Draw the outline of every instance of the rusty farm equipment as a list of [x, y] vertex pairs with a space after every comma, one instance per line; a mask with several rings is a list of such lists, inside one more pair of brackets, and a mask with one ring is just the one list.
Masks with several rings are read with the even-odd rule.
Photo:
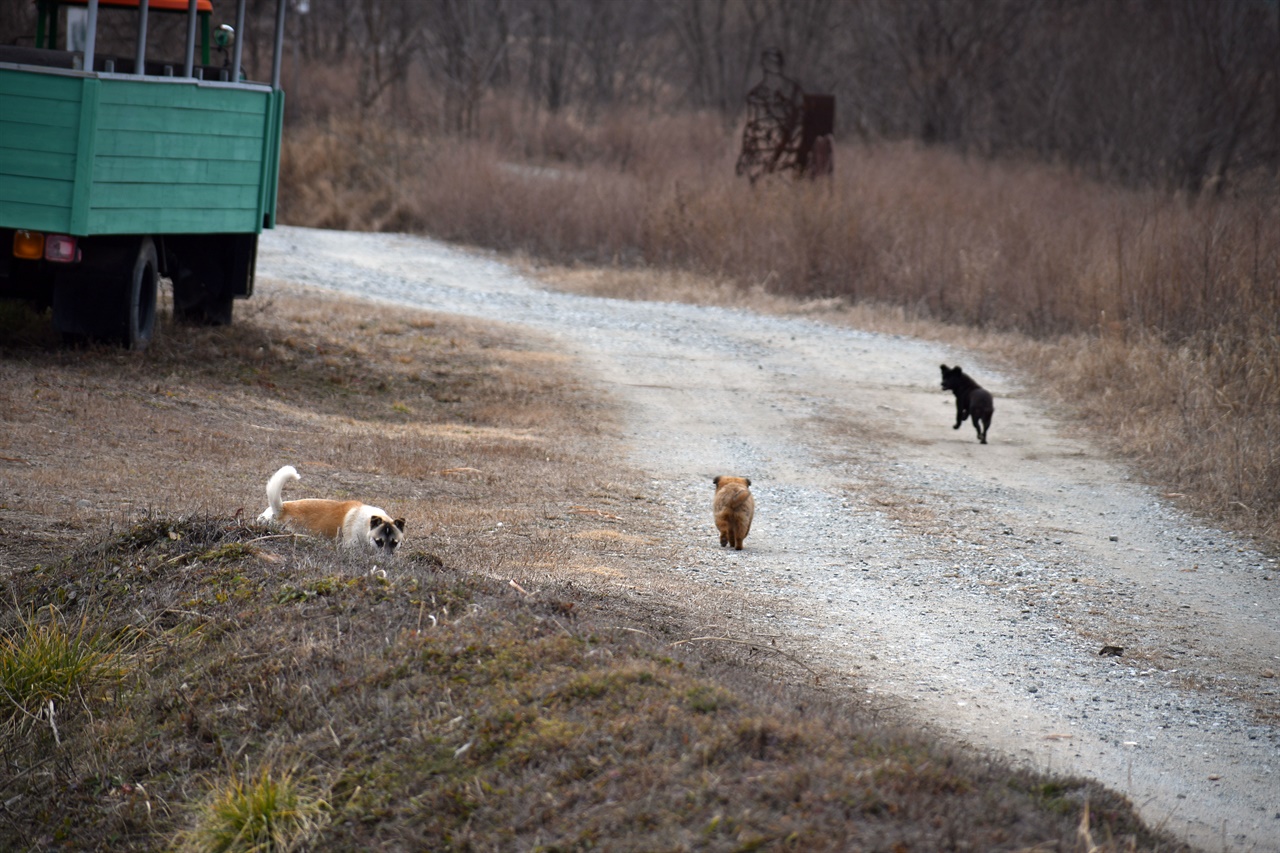
[[736, 173], [754, 182], [764, 175], [791, 171], [796, 177], [815, 178], [830, 175], [833, 171], [831, 135], [834, 129], [835, 100], [833, 95], [805, 93], [799, 83], [784, 74], [784, 56], [778, 49], [769, 49], [762, 54], [763, 79], [746, 95], [747, 119], [743, 132], [742, 147], [736, 166]]

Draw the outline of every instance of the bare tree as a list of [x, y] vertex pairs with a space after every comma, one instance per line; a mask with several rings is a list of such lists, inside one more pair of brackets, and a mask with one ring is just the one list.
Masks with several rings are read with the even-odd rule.
[[1177, 43], [1185, 46], [1190, 74], [1182, 82], [1185, 86], [1175, 160], [1177, 172], [1173, 177], [1183, 189], [1196, 193], [1209, 188], [1219, 193], [1228, 185], [1233, 168], [1253, 166], [1267, 155], [1266, 131], [1274, 125], [1274, 117], [1266, 115], [1274, 100], [1266, 96], [1276, 88], [1274, 59], [1280, 47], [1270, 36], [1265, 7], [1243, 2], [1198, 3], [1193, 0], [1183, 0], [1173, 9]]
[[[1036, 156], [1127, 184], [1170, 187], [1186, 193], [1223, 192], [1258, 177], [1280, 180], [1280, 3], [1267, 0], [768, 0], [311, 0], [309, 14], [290, 21], [291, 59], [349, 69], [356, 104], [338, 102], [339, 92], [293, 99], [293, 107], [322, 112], [383, 110], [393, 102], [399, 115], [433, 122], [453, 133], [474, 134], [480, 130], [480, 105], [495, 92], [522, 98], [532, 108], [592, 115], [611, 104], [644, 104], [657, 109], [714, 108], [730, 121], [740, 118], [764, 48], [782, 50], [788, 72], [806, 92], [829, 92], [837, 96], [837, 136], [855, 132], [868, 138], [911, 138], [990, 156]], [[244, 59], [251, 75], [264, 73], [276, 0], [250, 0]], [[28, 3], [0, 2], [0, 44], [33, 40], [35, 11]], [[286, 74], [286, 85], [307, 80]]]
[[999, 89], [1006, 84], [1009, 59], [1015, 55], [1032, 5], [1009, 0], [931, 0], [907, 4], [881, 0], [869, 9], [869, 19], [876, 35], [895, 58], [915, 116], [915, 133], [926, 143], [943, 143], [969, 147], [976, 138], [971, 122], [1000, 102]]
[[576, 49], [575, 17], [568, 0], [537, 0], [532, 7], [532, 39], [535, 50], [535, 60], [531, 63], [532, 79], [538, 87], [541, 102], [552, 112], [556, 112], [569, 103], [572, 97], [580, 54]]
[[711, 107], [724, 112], [737, 112], [745, 91], [746, 69], [753, 64], [760, 47], [760, 31], [765, 17], [757, 0], [707, 0], [691, 3], [680, 0], [662, 0], [661, 9], [671, 37], [673, 62], [667, 67], [682, 69], [684, 79], [680, 81], [686, 102], [696, 107]]
[[363, 61], [359, 64], [358, 85], [358, 107], [362, 112], [374, 109], [384, 94], [393, 86], [404, 81], [414, 55], [421, 45], [420, 26], [424, 10], [420, 4], [395, 2], [391, 0], [359, 0], [355, 8], [356, 29], [355, 39]]
[[458, 133], [469, 134], [475, 133], [479, 103], [501, 68], [510, 37], [511, 19], [507, 0], [433, 0], [422, 5], [426, 11], [420, 22], [423, 32], [427, 65], [444, 87], [444, 125]]

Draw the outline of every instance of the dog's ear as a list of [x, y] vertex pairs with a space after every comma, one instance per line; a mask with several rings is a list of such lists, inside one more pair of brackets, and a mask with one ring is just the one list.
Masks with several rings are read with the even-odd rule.
[[385, 519], [376, 515], [370, 517], [370, 529], [375, 530], [385, 523]]
[[713, 485], [717, 486], [718, 487], [721, 477], [722, 476], [718, 475], [713, 479]]
[[751, 480], [748, 478], [744, 478], [746, 484], [749, 488], [751, 485]]
[[403, 532], [405, 528], [405, 518], [398, 518], [394, 520], [394, 526]]

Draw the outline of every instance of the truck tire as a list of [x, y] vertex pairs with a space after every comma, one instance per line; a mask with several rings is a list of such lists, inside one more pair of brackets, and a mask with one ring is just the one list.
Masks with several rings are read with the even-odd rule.
[[257, 237], [253, 234], [214, 234], [210, 235], [171, 235], [164, 239], [165, 267], [173, 281], [174, 319], [181, 323], [206, 326], [223, 326], [232, 323], [234, 298], [251, 295], [256, 254]]
[[113, 240], [92, 245], [92, 260], [55, 278], [53, 305], [54, 326], [69, 343], [94, 340], [115, 342], [132, 350], [144, 350], [152, 340], [155, 328], [159, 271], [156, 248], [150, 236], [123, 241]]
[[143, 237], [140, 242], [131, 275], [125, 284], [127, 303], [127, 316], [122, 342], [127, 349], [140, 351], [146, 349], [153, 338], [155, 329], [159, 268], [157, 252], [152, 237]]

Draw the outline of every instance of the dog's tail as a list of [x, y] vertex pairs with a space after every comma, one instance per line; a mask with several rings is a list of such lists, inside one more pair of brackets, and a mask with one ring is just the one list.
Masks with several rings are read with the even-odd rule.
[[729, 497], [728, 504], [734, 510], [738, 509], [750, 496], [750, 492], [746, 486], [737, 485], [733, 492]]
[[264, 516], [269, 517], [275, 517], [279, 515], [282, 509], [282, 503], [281, 492], [286, 480], [299, 480], [300, 476], [292, 465], [286, 465], [278, 470], [269, 480], [266, 487], [266, 491], [268, 499], [268, 509]]

